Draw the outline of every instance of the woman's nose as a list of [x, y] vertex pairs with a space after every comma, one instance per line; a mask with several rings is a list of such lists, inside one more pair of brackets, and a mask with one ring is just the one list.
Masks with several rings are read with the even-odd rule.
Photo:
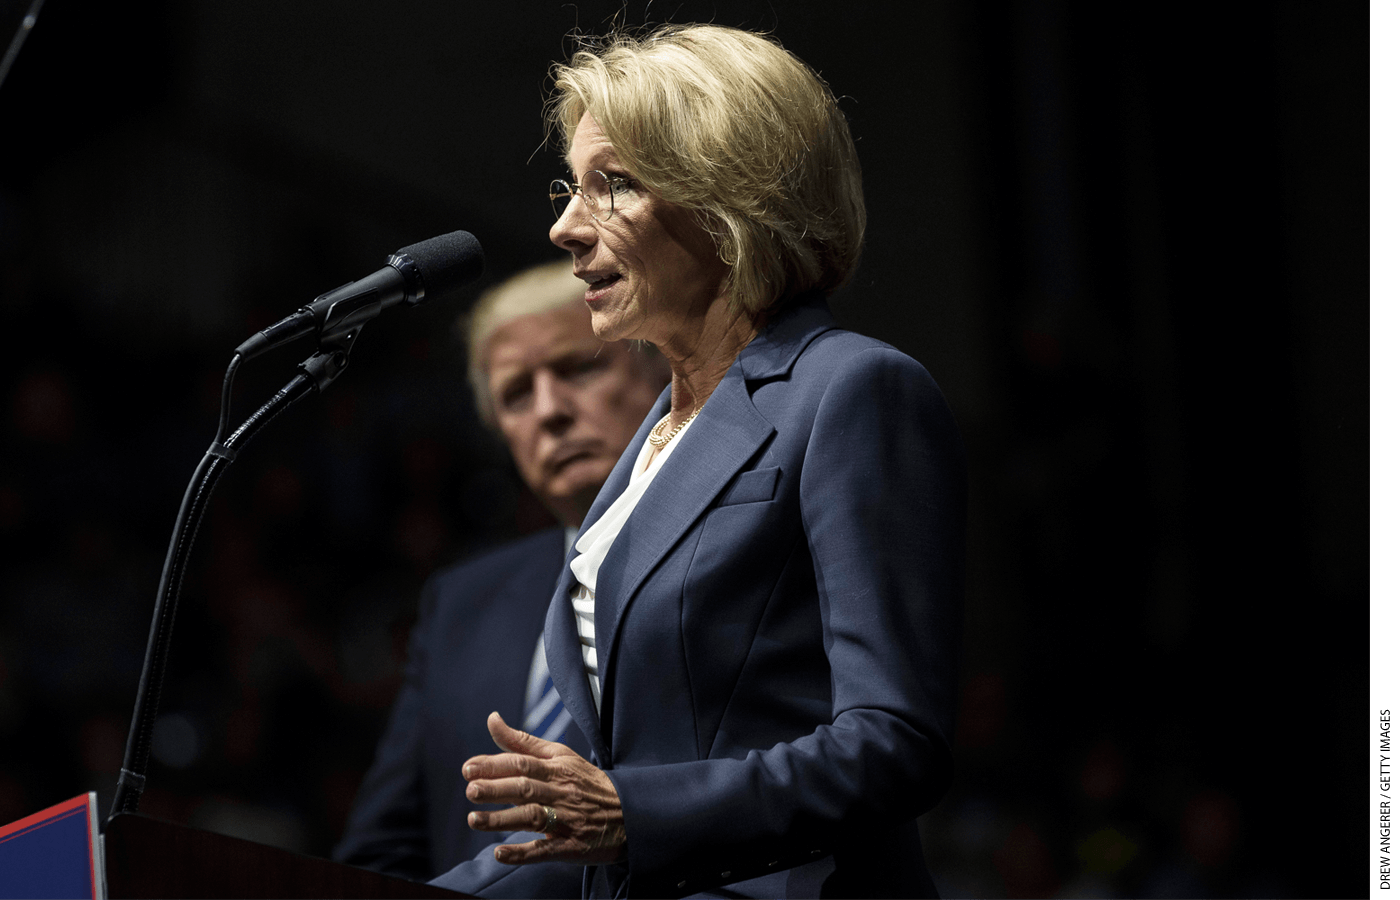
[[561, 215], [550, 229], [550, 239], [555, 245], [572, 252], [592, 245], [594, 220], [588, 210], [587, 205], [580, 194], [575, 193]]

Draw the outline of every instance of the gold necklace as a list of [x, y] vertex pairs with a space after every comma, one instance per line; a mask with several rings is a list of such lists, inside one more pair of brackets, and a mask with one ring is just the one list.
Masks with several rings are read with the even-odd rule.
[[659, 449], [663, 447], [693, 420], [694, 420], [705, 404], [700, 405], [677, 427], [668, 433], [662, 434], [671, 419], [671, 411], [661, 418], [650, 431], [647, 439], [649, 444]]

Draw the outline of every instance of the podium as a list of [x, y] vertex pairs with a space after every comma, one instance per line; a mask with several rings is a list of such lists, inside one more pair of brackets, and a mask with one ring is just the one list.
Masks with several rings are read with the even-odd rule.
[[220, 834], [208, 832], [136, 814], [121, 814], [109, 819], [104, 833], [99, 835], [95, 793], [91, 791], [0, 828], [0, 898], [243, 898], [456, 898], [470, 896]]
[[120, 814], [109, 820], [103, 838], [108, 898], [342, 898], [460, 898], [466, 895], [236, 838], [195, 829], [136, 814]]

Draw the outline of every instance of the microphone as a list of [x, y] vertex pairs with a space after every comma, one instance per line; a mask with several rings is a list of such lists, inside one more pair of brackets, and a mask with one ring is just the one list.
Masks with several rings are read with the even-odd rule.
[[244, 341], [234, 352], [244, 360], [312, 333], [323, 341], [346, 336], [384, 311], [402, 303], [413, 306], [432, 296], [456, 290], [479, 277], [484, 265], [482, 248], [473, 234], [459, 230], [407, 246], [388, 256], [385, 267], [366, 277], [321, 295], [295, 312]]

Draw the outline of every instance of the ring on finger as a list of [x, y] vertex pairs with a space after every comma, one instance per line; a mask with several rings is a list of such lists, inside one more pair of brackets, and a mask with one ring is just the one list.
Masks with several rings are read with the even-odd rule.
[[545, 815], [545, 822], [541, 830], [542, 833], [548, 834], [552, 832], [556, 824], [557, 818], [555, 809], [549, 805], [541, 805]]

